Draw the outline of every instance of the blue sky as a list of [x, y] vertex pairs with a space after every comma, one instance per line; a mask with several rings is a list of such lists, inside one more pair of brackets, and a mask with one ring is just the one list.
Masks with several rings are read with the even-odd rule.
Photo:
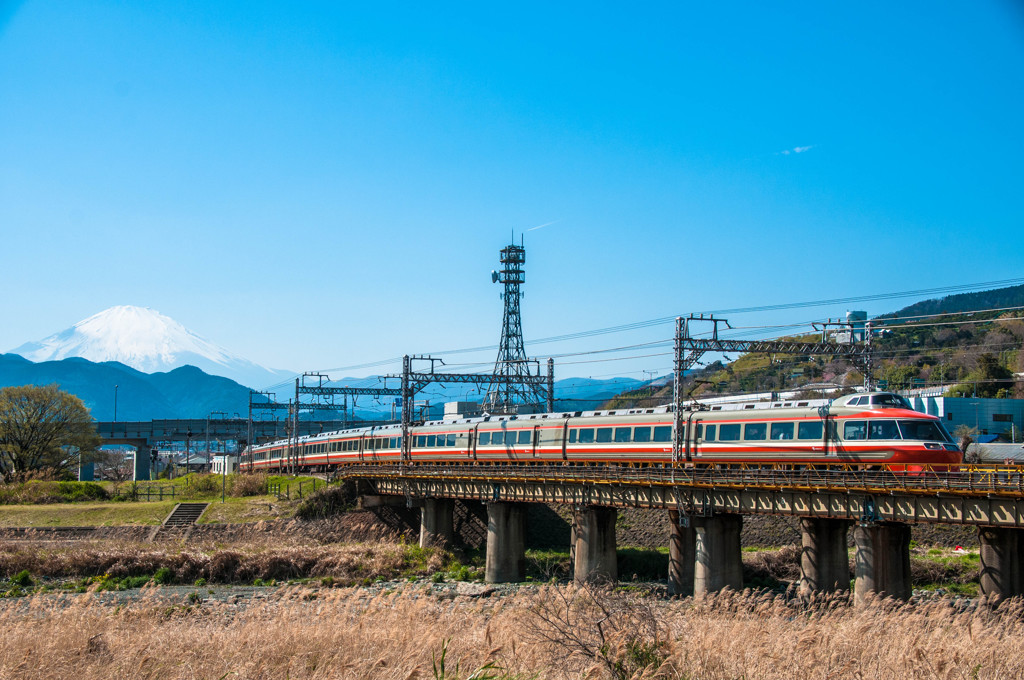
[[[1017, 2], [765, 3], [535, 4], [0, 2], [0, 266], [6, 291], [0, 298], [0, 352], [42, 337], [112, 305], [151, 306], [234, 352], [273, 367], [306, 370], [348, 367], [411, 353], [494, 345], [500, 333], [501, 301], [489, 275], [512, 232], [525, 233], [528, 263], [522, 323], [531, 355], [567, 354], [668, 339], [671, 324], [530, 348], [533, 339], [701, 311], [878, 294], [1023, 277], [1024, 10]], [[629, 375], [672, 368], [668, 355], [579, 364], [608, 354], [559, 358], [559, 377]], [[734, 325], [760, 326], [839, 316], [849, 304], [729, 316]], [[915, 301], [902, 299], [851, 305], [877, 315]], [[452, 362], [494, 361], [491, 350], [453, 357]], [[658, 354], [634, 349], [613, 357]]]

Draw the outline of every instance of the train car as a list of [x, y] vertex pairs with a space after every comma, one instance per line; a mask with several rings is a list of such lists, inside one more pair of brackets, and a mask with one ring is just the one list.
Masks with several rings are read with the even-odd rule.
[[[915, 412], [903, 398], [887, 392], [850, 395], [834, 400], [735, 403], [708, 407], [695, 402], [683, 413], [680, 457], [674, 462], [675, 415], [670, 407], [622, 410], [502, 416], [428, 422], [412, 427], [409, 465], [553, 465], [667, 466], [676, 463], [761, 464], [788, 464], [801, 465], [843, 463], [871, 466], [886, 465], [908, 470], [927, 465], [957, 465], [963, 455], [937, 417]], [[250, 470], [276, 470], [280, 469], [325, 470], [352, 464], [402, 464], [401, 426], [390, 425], [325, 433], [291, 443], [280, 441], [247, 449], [242, 468]]]

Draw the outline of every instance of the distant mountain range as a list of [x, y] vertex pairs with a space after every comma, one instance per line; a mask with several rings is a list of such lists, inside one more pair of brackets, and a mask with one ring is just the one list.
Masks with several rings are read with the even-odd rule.
[[[117, 419], [126, 421], [183, 418], [204, 418], [213, 412], [223, 412], [228, 417], [247, 417], [249, 389], [225, 377], [210, 375], [193, 366], [183, 366], [167, 372], [145, 373], [118, 362], [94, 362], [75, 357], [61, 360], [35, 363], [15, 354], [1, 354], [0, 359], [0, 387], [30, 384], [41, 385], [55, 383], [82, 399], [96, 420], [114, 420], [115, 385], [117, 397]], [[627, 378], [604, 380], [572, 378], [555, 382], [556, 410], [591, 410], [618, 392], [640, 385], [640, 381]], [[446, 401], [464, 399], [465, 385], [435, 385], [428, 386], [426, 392], [417, 396], [417, 402], [429, 399], [431, 417], [439, 417]], [[390, 416], [392, 399], [361, 397], [356, 403], [355, 415], [362, 419], [379, 419]], [[332, 383], [357, 385], [378, 384], [372, 378], [353, 378]], [[321, 418], [338, 417], [330, 412], [319, 411], [315, 414]], [[287, 400], [287, 389], [278, 394], [278, 400]], [[312, 414], [303, 413], [304, 419]]]
[[196, 334], [178, 322], [152, 309], [133, 306], [116, 306], [98, 313], [42, 340], [21, 345], [10, 352], [35, 362], [55, 361], [75, 357], [95, 362], [116, 362], [144, 373], [168, 372], [184, 366], [194, 366], [212, 375], [224, 376], [244, 385], [260, 388], [295, 376], [295, 372], [268, 368], [233, 354]]
[[2, 354], [0, 358], [0, 387], [30, 384], [41, 385], [55, 383], [82, 399], [96, 420], [113, 420], [116, 385], [117, 420], [141, 420], [183, 418], [204, 418], [212, 412], [225, 412], [229, 418], [238, 412], [244, 418], [248, 411], [249, 389], [227, 378], [209, 375], [194, 366], [179, 367], [171, 371], [147, 374], [117, 362], [96, 363], [79, 358], [34, 363], [16, 354]]

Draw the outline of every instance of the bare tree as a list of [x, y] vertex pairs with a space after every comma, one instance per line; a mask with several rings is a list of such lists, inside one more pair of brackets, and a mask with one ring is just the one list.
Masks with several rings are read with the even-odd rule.
[[[120, 483], [131, 479], [134, 474], [134, 457], [126, 451], [120, 450], [100, 451], [101, 457], [97, 458], [98, 476], [103, 479]], [[144, 455], [139, 452], [134, 455]]]
[[618, 679], [631, 678], [642, 671], [645, 677], [658, 677], [666, 658], [667, 634], [650, 605], [640, 596], [615, 591], [610, 585], [585, 583], [577, 586], [548, 587], [541, 593], [524, 632], [528, 638], [564, 650], [567, 663], [576, 665], [575, 670], [583, 670], [587, 666], [603, 668], [610, 677]]
[[101, 440], [94, 430], [88, 409], [78, 397], [63, 391], [57, 385], [37, 386], [4, 387], [0, 392], [0, 477], [7, 482], [37, 474], [62, 475], [83, 462], [95, 461]]

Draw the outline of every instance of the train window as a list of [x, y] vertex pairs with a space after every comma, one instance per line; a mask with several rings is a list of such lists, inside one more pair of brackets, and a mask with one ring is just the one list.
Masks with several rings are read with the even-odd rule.
[[642, 443], [651, 441], [651, 427], [635, 427], [633, 433], [633, 441]]
[[487, 431], [479, 432], [479, 439], [478, 441], [479, 445], [489, 445], [491, 441], [491, 433]]
[[883, 421], [869, 421], [868, 426], [868, 439], [900, 439], [900, 435], [895, 421], [881, 420]]
[[596, 441], [599, 443], [610, 443], [612, 440], [613, 428], [607, 427], [603, 428], [598, 428], [596, 432]]
[[399, 442], [398, 444], [399, 438], [397, 437], [391, 437], [390, 440], [390, 447], [393, 448], [398, 448], [399, 446]]
[[614, 435], [614, 441], [617, 443], [629, 443], [631, 440], [631, 428], [627, 427], [615, 428]]
[[532, 443], [532, 431], [528, 430], [523, 430], [518, 433], [518, 444], [528, 445]]
[[922, 441], [935, 441], [946, 442], [951, 441], [944, 429], [935, 422], [923, 420], [918, 421], [912, 420], [899, 420], [899, 428], [902, 433], [903, 439]]
[[595, 438], [594, 429], [592, 428], [581, 428], [579, 434], [579, 443], [593, 443]]
[[569, 436], [568, 443], [576, 443], [577, 439], [577, 434], [578, 430], [574, 428], [569, 431]]
[[718, 441], [739, 441], [741, 429], [740, 424], [723, 424], [719, 426], [719, 432]]
[[823, 427], [821, 421], [815, 421], [813, 422], [800, 422], [798, 425], [798, 429], [797, 433], [798, 439], [804, 440], [821, 439], [823, 438]]
[[430, 448], [436, 446], [436, 435], [427, 435], [426, 440], [426, 447]]
[[[715, 441], [717, 433], [717, 425], [713, 424], [709, 424], [702, 427], [704, 430], [703, 437], [705, 441]], [[702, 436], [699, 429], [697, 435], [698, 437]], [[701, 428], [702, 426], [698, 425], [698, 428]]]
[[448, 434], [446, 437], [446, 447], [454, 447], [456, 444], [456, 434]]
[[792, 440], [794, 436], [795, 423], [772, 423], [770, 430], [770, 440]]
[[747, 423], [744, 427], [744, 439], [749, 440], [765, 440], [767, 437], [767, 423]]
[[492, 445], [502, 445], [505, 441], [505, 431], [497, 431], [492, 433], [491, 440]]
[[843, 434], [843, 439], [848, 440], [863, 440], [867, 438], [866, 433], [866, 425], [865, 421], [848, 421], [844, 423]]
[[654, 428], [653, 435], [653, 440], [656, 442], [668, 442], [672, 440], [672, 426], [658, 426]]
[[425, 446], [426, 441], [426, 437], [421, 435], [416, 437], [416, 446], [417, 448], [421, 448]]

